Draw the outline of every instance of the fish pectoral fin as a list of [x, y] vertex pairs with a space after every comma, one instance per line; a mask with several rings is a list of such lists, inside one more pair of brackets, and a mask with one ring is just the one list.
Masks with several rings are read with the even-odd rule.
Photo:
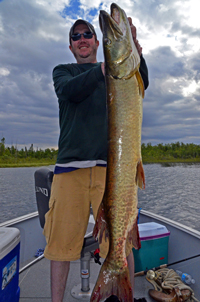
[[136, 183], [140, 189], [145, 189], [145, 176], [142, 162], [141, 160], [140, 162], [138, 162], [137, 166], [136, 179]]
[[138, 224], [137, 225], [138, 216], [137, 216], [134, 221], [132, 228], [128, 233], [127, 239], [125, 240], [129, 240], [129, 243], [133, 243], [132, 244], [136, 250], [140, 249], [141, 247], [141, 243], [139, 235]]
[[140, 94], [142, 95], [142, 98], [144, 98], [144, 96], [145, 92], [143, 91], [145, 91], [144, 86], [143, 80], [139, 71], [138, 69], [135, 74], [138, 82]]
[[[96, 240], [97, 238], [100, 244], [102, 241], [103, 236], [105, 233], [105, 242], [108, 237], [108, 231], [107, 224], [105, 218], [105, 214], [104, 210], [103, 201], [102, 201], [99, 207], [96, 219], [96, 222], [93, 231], [93, 235]], [[104, 199], [105, 197], [105, 193], [103, 198]]]

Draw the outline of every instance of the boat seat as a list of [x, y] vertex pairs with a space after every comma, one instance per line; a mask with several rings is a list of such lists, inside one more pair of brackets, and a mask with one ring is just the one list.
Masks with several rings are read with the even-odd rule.
[[49, 201], [51, 190], [51, 186], [53, 178], [53, 171], [47, 168], [41, 168], [37, 170], [36, 170], [34, 175], [35, 181], [35, 189], [37, 206], [39, 217], [40, 224], [42, 228], [44, 228], [45, 220], [45, 214], [48, 212], [49, 208]]
[[[90, 263], [92, 252], [96, 250], [99, 246], [98, 241], [96, 241], [92, 235], [92, 231], [95, 222], [93, 217], [91, 214], [86, 235], [84, 239], [83, 247], [82, 248], [80, 261], [81, 263], [80, 267], [81, 273], [81, 284], [74, 286], [71, 291], [72, 296], [79, 299], [83, 299], [90, 297], [94, 284], [89, 283], [90, 271]], [[39, 219], [41, 227], [44, 228], [45, 220], [45, 215], [49, 209], [49, 201], [51, 190], [51, 186], [53, 179], [53, 171], [48, 168], [40, 168], [36, 170], [34, 175], [35, 181], [35, 187], [37, 207], [39, 215]]]

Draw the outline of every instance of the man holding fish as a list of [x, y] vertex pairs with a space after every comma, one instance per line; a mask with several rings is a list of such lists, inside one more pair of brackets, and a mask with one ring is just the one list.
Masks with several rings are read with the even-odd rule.
[[[113, 242], [112, 225], [109, 220], [108, 212], [117, 206], [110, 203], [104, 196], [105, 184], [108, 192], [108, 186], [113, 193], [112, 185], [106, 183], [106, 179], [110, 179], [114, 187], [119, 186], [109, 177], [111, 173], [107, 169], [107, 159], [113, 138], [108, 128], [110, 117], [107, 108], [106, 99], [115, 102], [115, 96], [112, 95], [113, 91], [109, 91], [107, 76], [112, 77], [109, 73], [112, 68], [109, 64], [108, 60], [103, 63], [98, 63], [96, 57], [99, 44], [94, 27], [88, 22], [84, 20], [77, 20], [71, 28], [69, 33], [70, 49], [78, 63], [57, 65], [54, 69], [53, 74], [54, 85], [59, 104], [59, 111], [60, 131], [58, 157], [56, 162], [49, 206], [49, 210], [45, 217], [46, 221], [44, 231], [47, 242], [44, 254], [46, 258], [51, 259], [51, 286], [53, 302], [62, 302], [70, 266], [70, 262], [79, 259], [90, 213], [90, 206], [92, 206], [94, 216], [97, 223], [95, 229], [97, 235], [106, 229], [112, 246], [116, 246], [116, 240], [118, 240], [117, 246], [123, 245], [126, 260], [122, 264], [119, 260], [119, 265], [128, 267], [131, 276], [124, 274], [124, 269], [116, 275], [111, 276], [112, 281], [102, 295], [100, 289], [102, 281], [105, 285], [105, 280], [100, 280], [92, 296], [90, 301], [99, 301], [113, 295], [117, 295], [120, 301], [133, 301], [134, 273], [134, 260], [132, 250], [133, 245], [136, 241], [136, 248], [140, 248], [136, 219], [137, 214], [135, 210], [136, 198], [132, 207], [132, 200], [122, 206], [128, 208], [131, 214], [123, 217], [128, 220], [126, 228]], [[127, 80], [134, 78], [133, 87], [135, 84], [139, 105], [145, 90], [148, 86], [148, 73], [145, 61], [142, 55], [142, 50], [136, 38], [136, 30], [130, 17], [128, 20], [131, 39], [134, 46], [134, 52], [130, 51], [131, 62], [125, 57], [115, 61], [122, 67], [124, 60], [130, 70], [124, 77], [116, 65], [114, 69], [118, 72], [112, 78], [125, 84]], [[134, 169], [133, 180], [135, 184], [132, 192], [136, 192], [137, 185], [144, 184], [144, 176], [140, 148], [132, 153], [138, 155], [133, 159], [134, 165], [124, 164]], [[120, 28], [122, 22], [120, 15], [122, 10], [118, 6], [114, 6], [111, 13], [112, 21], [119, 34], [123, 34]], [[119, 136], [118, 155], [114, 154], [110, 157], [115, 163], [115, 158], [122, 156], [122, 172], [126, 173], [123, 167], [123, 136]], [[122, 283], [127, 279], [128, 289], [119, 293], [118, 284], [114, 284], [113, 280], [123, 275]], [[103, 239], [100, 245], [100, 254], [104, 259], [111, 252], [107, 242]], [[104, 40], [108, 46], [112, 41], [108, 34]], [[125, 53], [129, 49], [120, 37]], [[106, 30], [101, 19], [101, 30]], [[123, 22], [127, 27], [127, 17]], [[132, 68], [133, 60], [137, 66]], [[105, 224], [101, 230], [104, 219], [108, 227]], [[132, 209], [135, 211], [133, 216], [131, 213]], [[126, 181], [122, 186], [126, 188]], [[104, 206], [107, 201], [108, 207]], [[139, 136], [133, 128], [134, 133]], [[137, 145], [141, 144], [139, 139]], [[113, 149], [117, 148], [115, 143]], [[131, 121], [135, 118], [131, 116]], [[115, 214], [111, 216], [117, 218]], [[122, 241], [122, 236], [126, 242]], [[131, 140], [135, 140], [134, 136]]]

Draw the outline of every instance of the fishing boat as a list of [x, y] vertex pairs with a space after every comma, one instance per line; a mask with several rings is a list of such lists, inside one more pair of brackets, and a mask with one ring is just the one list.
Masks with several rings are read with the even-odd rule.
[[[26, 302], [51, 301], [50, 284], [50, 262], [43, 255], [43, 250], [46, 243], [43, 235], [44, 215], [48, 208], [48, 203], [52, 180], [53, 172], [47, 168], [40, 168], [35, 173], [35, 180], [36, 196], [38, 207], [38, 211], [0, 224], [0, 235], [9, 231], [13, 231], [19, 256], [19, 261], [14, 261], [17, 257], [12, 255], [7, 264], [1, 262], [4, 258], [0, 257], [0, 267], [7, 277], [9, 271], [11, 278], [3, 278], [0, 294], [0, 301], [4, 302]], [[138, 255], [135, 254], [135, 263], [137, 274], [135, 278], [135, 298], [140, 298], [144, 297], [148, 301], [153, 301], [149, 294], [149, 290], [154, 288], [152, 283], [147, 280], [147, 272], [151, 269], [160, 267], [160, 265], [166, 264], [167, 268], [189, 274], [195, 280], [194, 284], [189, 285], [193, 291], [196, 299], [200, 300], [200, 232], [184, 225], [161, 216], [146, 211], [141, 209], [139, 216], [139, 229], [142, 230], [145, 226], [156, 225], [165, 231], [150, 238], [149, 234], [145, 234], [143, 238], [148, 247], [141, 247], [141, 266], [138, 266]], [[94, 220], [91, 213], [80, 260], [71, 262], [70, 271], [65, 293], [64, 301], [73, 302], [80, 300], [85, 301], [90, 301], [90, 295], [99, 272], [101, 265], [94, 255], [94, 251], [98, 248], [98, 243], [92, 238], [92, 232], [94, 225]], [[13, 292], [13, 283], [14, 278], [17, 290], [10, 299], [10, 293]], [[164, 254], [160, 256], [158, 252], [162, 250], [163, 244], [161, 237], [164, 241]], [[0, 252], [0, 256], [3, 250], [8, 249], [1, 243]], [[14, 274], [9, 267], [15, 268]], [[150, 260], [146, 261], [150, 254]], [[101, 264], [104, 259], [100, 259]], [[6, 290], [8, 294], [5, 296]], [[174, 302], [179, 300], [175, 299]]]

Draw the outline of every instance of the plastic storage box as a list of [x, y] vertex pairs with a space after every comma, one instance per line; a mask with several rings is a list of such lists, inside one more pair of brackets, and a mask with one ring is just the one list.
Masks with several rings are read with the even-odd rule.
[[20, 294], [19, 281], [19, 262], [20, 240], [20, 232], [17, 228], [1, 227], [0, 230], [0, 272], [1, 276], [0, 293], [0, 302], [18, 302]]
[[141, 242], [141, 249], [137, 250], [133, 249], [135, 264], [135, 272], [143, 271], [149, 269], [160, 266], [160, 265], [168, 263], [168, 245], [169, 237], [170, 233], [165, 226], [154, 222], [150, 222], [148, 223], [138, 224], [139, 234]]

